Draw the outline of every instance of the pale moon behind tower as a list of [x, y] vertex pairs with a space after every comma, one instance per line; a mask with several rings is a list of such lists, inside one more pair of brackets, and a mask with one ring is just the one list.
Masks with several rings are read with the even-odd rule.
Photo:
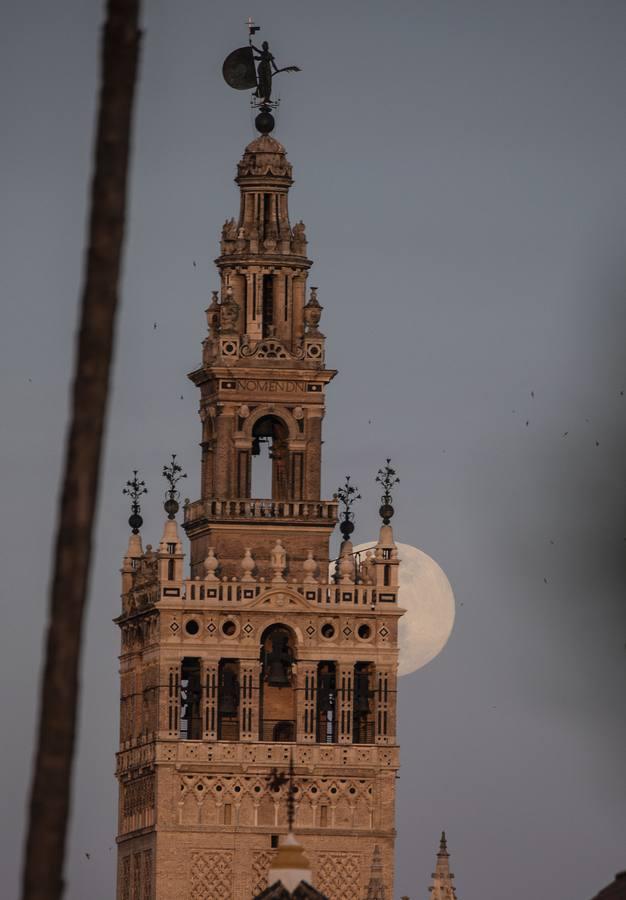
[[[399, 676], [406, 675], [424, 666], [438, 655], [447, 643], [453, 628], [455, 616], [455, 600], [449, 580], [439, 565], [424, 552], [410, 545], [397, 542], [398, 554], [401, 561], [399, 569], [399, 606], [406, 610], [399, 623]], [[354, 551], [360, 551], [374, 547], [375, 541], [357, 545]]]

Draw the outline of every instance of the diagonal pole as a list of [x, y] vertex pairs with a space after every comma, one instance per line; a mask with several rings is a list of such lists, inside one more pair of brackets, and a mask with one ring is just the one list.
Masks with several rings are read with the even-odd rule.
[[132, 116], [138, 65], [140, 37], [139, 24], [140, 0], [108, 0], [101, 47], [101, 81], [91, 189], [88, 243], [84, 266], [80, 329], [78, 335], [72, 397], [50, 593], [44, 669], [40, 689], [40, 710], [22, 878], [21, 900], [59, 900], [64, 892], [63, 873], [79, 693], [79, 676], [82, 624], [87, 595], [93, 524], [96, 505], [112, 355], [127, 202], [127, 184]]

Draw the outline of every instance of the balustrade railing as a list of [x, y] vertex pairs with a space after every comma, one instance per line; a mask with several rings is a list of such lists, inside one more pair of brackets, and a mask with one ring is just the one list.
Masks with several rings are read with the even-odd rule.
[[337, 518], [338, 503], [334, 501], [283, 500], [263, 499], [237, 499], [231, 500], [215, 499], [193, 501], [184, 507], [184, 520], [186, 525], [202, 518], [249, 520], [253, 519], [276, 520], [320, 520], [334, 524]]
[[323, 606], [348, 605], [364, 607], [376, 605], [380, 602], [395, 602], [396, 592], [392, 590], [386, 593], [380, 592], [375, 586], [366, 584], [306, 583], [274, 583], [270, 581], [258, 581], [244, 582], [240, 581], [191, 579], [185, 581], [185, 599], [192, 603], [204, 603], [235, 604], [248, 602], [265, 591], [279, 586], [297, 592], [310, 603]]

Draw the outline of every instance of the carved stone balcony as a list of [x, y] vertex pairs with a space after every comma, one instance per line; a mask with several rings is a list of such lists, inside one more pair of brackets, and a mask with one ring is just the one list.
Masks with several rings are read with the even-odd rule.
[[184, 526], [187, 528], [203, 521], [222, 521], [248, 523], [279, 524], [293, 523], [326, 524], [333, 527], [336, 522], [338, 505], [337, 501], [309, 501], [303, 500], [283, 501], [268, 499], [237, 499], [231, 500], [209, 499], [196, 501], [186, 505], [184, 509]]

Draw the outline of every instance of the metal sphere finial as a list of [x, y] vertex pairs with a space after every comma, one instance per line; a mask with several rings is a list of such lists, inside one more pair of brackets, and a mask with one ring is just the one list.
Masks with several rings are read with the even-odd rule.
[[180, 493], [176, 486], [181, 479], [187, 477], [187, 475], [176, 461], [176, 454], [172, 454], [171, 464], [163, 467], [163, 476], [170, 485], [165, 494], [166, 499], [164, 504], [164, 508], [170, 520], [174, 519], [179, 509], [179, 503]]
[[129, 496], [131, 500], [131, 515], [128, 521], [133, 534], [138, 534], [143, 523], [143, 519], [140, 514], [140, 497], [148, 492], [145, 486], [145, 482], [138, 479], [138, 470], [133, 470], [133, 476], [132, 480], [128, 480], [123, 490], [123, 494]]
[[383, 487], [383, 494], [381, 498], [381, 505], [379, 509], [379, 514], [383, 520], [383, 524], [388, 525], [394, 514], [394, 509], [392, 503], [392, 496], [391, 492], [394, 486], [400, 482], [395, 470], [390, 465], [392, 459], [386, 458], [386, 464], [383, 468], [379, 469], [375, 480]]
[[344, 508], [343, 513], [343, 519], [339, 526], [344, 540], [348, 540], [354, 529], [354, 513], [352, 509], [353, 504], [361, 498], [358, 488], [350, 483], [350, 476], [347, 474], [344, 485], [338, 488], [335, 495]]

